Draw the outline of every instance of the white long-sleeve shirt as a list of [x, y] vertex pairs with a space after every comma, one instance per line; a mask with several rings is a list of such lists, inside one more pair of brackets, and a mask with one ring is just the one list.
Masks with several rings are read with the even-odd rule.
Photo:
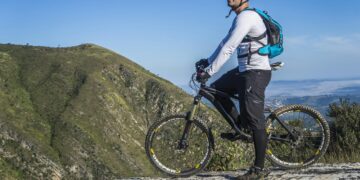
[[[250, 44], [251, 43], [251, 52], [257, 51], [260, 48], [264, 46], [257, 42], [242, 42], [247, 34], [252, 37], [258, 37], [263, 34], [266, 30], [265, 24], [259, 14], [253, 11], [247, 10], [237, 15], [233, 22], [232, 26], [229, 32], [212, 55], [207, 59], [210, 65], [208, 69], [206, 70], [210, 76], [214, 75], [220, 69], [236, 50], [236, 48], [238, 55], [248, 54], [249, 50]], [[250, 63], [248, 63], [248, 57], [238, 58], [239, 67], [239, 71], [242, 72], [253, 69], [271, 70], [268, 56], [262, 56], [256, 53], [251, 56]], [[267, 44], [267, 37], [260, 40], [262, 43]]]

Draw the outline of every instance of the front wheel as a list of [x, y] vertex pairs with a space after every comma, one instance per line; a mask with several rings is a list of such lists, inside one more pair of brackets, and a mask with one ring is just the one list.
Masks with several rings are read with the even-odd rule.
[[152, 164], [159, 170], [168, 175], [179, 177], [186, 177], [197, 173], [206, 167], [210, 159], [213, 146], [211, 133], [206, 126], [202, 122], [197, 120], [191, 121], [186, 120], [186, 115], [175, 115], [167, 117], [155, 122], [149, 129], [145, 141], [145, 151]]
[[328, 147], [330, 139], [330, 130], [327, 121], [323, 118], [319, 112], [309, 107], [301, 105], [288, 105], [275, 110], [267, 119], [268, 146], [267, 153], [268, 159], [274, 164], [280, 167], [288, 169], [303, 168], [315, 163], [320, 157], [324, 155]]

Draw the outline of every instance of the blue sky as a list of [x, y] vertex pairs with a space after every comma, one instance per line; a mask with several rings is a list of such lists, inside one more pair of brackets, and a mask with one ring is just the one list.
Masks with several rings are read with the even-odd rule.
[[[0, 11], [1, 20], [0, 27], [0, 43], [26, 44], [48, 46], [72, 46], [84, 43], [94, 43], [105, 47], [125, 56], [164, 78], [169, 80], [178, 85], [186, 84], [194, 70], [193, 65], [198, 59], [209, 56], [215, 49], [230, 27], [234, 14], [228, 19], [224, 18], [228, 11], [225, 0], [183, 0], [179, 1], [167, 0], [141, 1], [127, 0], [76, 0], [49, 1], [41, 0], [32, 1], [24, 0], [2, 0]], [[309, 1], [275, 0], [269, 1], [253, 0], [251, 6], [266, 10], [283, 25], [285, 36], [285, 53], [272, 61], [283, 61], [287, 64], [284, 69], [273, 74], [273, 80], [329, 79], [360, 78], [360, 20], [360, 0], [334, 1], [323, 0]], [[218, 75], [227, 70], [236, 66], [237, 62], [233, 56]]]

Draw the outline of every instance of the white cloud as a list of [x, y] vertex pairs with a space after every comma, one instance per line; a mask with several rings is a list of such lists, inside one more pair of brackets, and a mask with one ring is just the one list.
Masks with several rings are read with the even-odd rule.
[[354, 37], [358, 39], [359, 41], [360, 39], [360, 33], [356, 33], [355, 35], [354, 33]]
[[270, 96], [298, 96], [296, 97], [309, 96], [328, 95], [332, 94], [338, 90], [349, 87], [360, 87], [360, 80], [330, 80], [328, 81], [317, 81], [311, 82], [297, 81], [293, 81], [290, 83], [275, 83], [271, 85], [268, 89], [268, 93], [266, 93]]
[[285, 43], [286, 43], [290, 46], [295, 47], [301, 45], [305, 45], [309, 48], [313, 48], [316, 50], [320, 51], [324, 51], [328, 53], [348, 53], [358, 55], [360, 56], [360, 42], [359, 44], [360, 38], [360, 33], [356, 33], [346, 36], [327, 36], [311, 37], [302, 35], [293, 37], [285, 37]]
[[308, 40], [308, 36], [297, 36], [293, 37], [286, 37], [285, 39], [285, 43], [289, 44], [290, 45], [302, 45], [306, 44]]
[[353, 38], [343, 37], [336, 36], [334, 37], [326, 37], [314, 43], [313, 45], [320, 50], [327, 51], [325, 52], [340, 53], [360, 54], [359, 50], [360, 48], [358, 42]]
[[335, 44], [339, 45], [343, 44], [347, 44], [351, 42], [351, 39], [345, 38], [347, 37], [335, 36], [331, 36], [327, 37], [324, 37], [322, 40], [323, 42], [331, 44]]
[[342, 89], [348, 87], [352, 87], [356, 86], [356, 87], [360, 86], [360, 80], [347, 80], [343, 81], [326, 81], [319, 83], [316, 87], [312, 88], [312, 92], [313, 92], [320, 95], [323, 94], [331, 94], [337, 90]]

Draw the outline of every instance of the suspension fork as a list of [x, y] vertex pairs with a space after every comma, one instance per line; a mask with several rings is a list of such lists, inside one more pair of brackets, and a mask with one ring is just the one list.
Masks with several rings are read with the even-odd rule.
[[187, 113], [186, 118], [187, 121], [193, 121], [194, 119], [195, 114], [199, 106], [200, 102], [200, 101], [202, 97], [201, 95], [198, 95], [194, 97], [194, 100], [193, 105], [190, 111]]
[[191, 109], [186, 115], [186, 122], [184, 130], [181, 138], [179, 142], [179, 147], [177, 148], [181, 149], [186, 148], [188, 145], [187, 140], [191, 126], [193, 122], [195, 114], [199, 106], [200, 102], [200, 101], [202, 97], [201, 95], [198, 95], [194, 97], [194, 101], [193, 105]]

